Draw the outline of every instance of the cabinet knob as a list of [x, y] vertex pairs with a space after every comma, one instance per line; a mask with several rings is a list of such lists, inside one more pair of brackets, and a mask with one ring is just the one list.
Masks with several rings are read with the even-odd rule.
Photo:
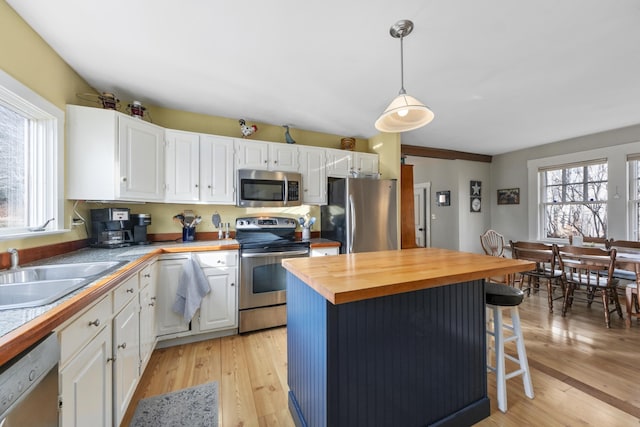
[[129, 293], [133, 293], [134, 291], [134, 289], [133, 288], [130, 288], [126, 289], [126, 292]]
[[145, 278], [150, 278], [151, 276], [151, 274], [149, 273], [147, 273], [145, 274], [144, 275]]
[[195, 188], [198, 188], [198, 184], [195, 184]]
[[235, 286], [235, 283], [231, 282], [233, 283], [230, 283], [230, 286], [233, 287]]
[[123, 177], [121, 178], [122, 182], [126, 182], [127, 180], [127, 178], [125, 177]]
[[147, 305], [152, 307], [156, 305], [154, 304], [156, 303], [152, 302]]
[[114, 357], [110, 357], [105, 361], [108, 363], [117, 361], [116, 360], [116, 358]]
[[127, 345], [125, 341], [123, 344], [117, 346], [117, 348], [127, 349], [126, 348]]
[[208, 185], [208, 189], [211, 189], [212, 188], [211, 185]]
[[274, 160], [274, 164], [277, 164], [279, 162], [276, 160]]
[[96, 327], [100, 325], [100, 320], [98, 319], [93, 320], [95, 321], [90, 321], [89, 324], [89, 326], [96, 326]]
[[264, 160], [264, 163], [266, 164], [269, 162], [266, 160]]

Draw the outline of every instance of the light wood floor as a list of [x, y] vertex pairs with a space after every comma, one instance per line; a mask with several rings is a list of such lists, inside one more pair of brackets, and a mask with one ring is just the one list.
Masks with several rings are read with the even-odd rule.
[[[520, 376], [508, 381], [508, 411], [505, 415], [496, 409], [494, 376], [489, 376], [489, 396], [491, 400], [491, 416], [481, 422], [478, 426], [621, 426], [640, 425], [640, 322], [634, 321], [629, 330], [616, 314], [612, 316], [612, 329], [605, 328], [602, 307], [595, 304], [589, 310], [583, 302], [575, 301], [572, 312], [565, 318], [561, 317], [559, 303], [555, 314], [548, 313], [545, 292], [525, 298], [520, 310], [536, 399], [525, 398]], [[219, 412], [220, 426], [292, 426], [293, 422], [287, 410], [286, 351], [286, 327], [229, 337], [154, 351], [122, 425], [127, 426], [133, 414], [137, 401], [143, 398], [211, 381], [218, 381], [220, 393]]]

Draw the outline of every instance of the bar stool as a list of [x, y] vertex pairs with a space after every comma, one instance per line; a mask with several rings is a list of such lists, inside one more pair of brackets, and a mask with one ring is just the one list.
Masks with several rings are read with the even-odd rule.
[[[516, 288], [495, 283], [485, 282], [485, 295], [487, 310], [487, 370], [496, 373], [497, 397], [498, 407], [504, 414], [507, 410], [507, 397], [506, 380], [519, 375], [523, 375], [523, 382], [526, 396], [533, 399], [534, 395], [518, 310], [518, 306], [524, 298], [524, 292]], [[505, 353], [504, 348], [505, 343], [515, 341], [518, 354], [517, 358]], [[505, 366], [506, 358], [519, 365], [519, 369], [507, 374]], [[503, 309], [509, 309], [512, 321], [511, 325], [503, 323]], [[491, 365], [491, 349], [495, 355], [495, 365]], [[490, 337], [493, 337], [493, 348], [491, 344]], [[508, 332], [506, 337], [504, 331]]]

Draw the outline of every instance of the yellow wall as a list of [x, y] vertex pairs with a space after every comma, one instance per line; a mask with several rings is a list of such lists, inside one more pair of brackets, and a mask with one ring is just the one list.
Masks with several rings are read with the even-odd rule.
[[[54, 50], [22, 20], [4, 0], [0, 1], [0, 68], [63, 110], [66, 104], [98, 106], [80, 98], [77, 94], [98, 93], [56, 54]], [[152, 224], [149, 229], [149, 233], [163, 233], [180, 232], [180, 227], [171, 220], [174, 215], [188, 208], [204, 218], [198, 227], [197, 231], [215, 231], [210, 216], [217, 211], [225, 222], [232, 222], [236, 217], [261, 213], [262, 209], [242, 209], [231, 206], [158, 204], [130, 204], [120, 203], [109, 205], [79, 202], [76, 211], [88, 220], [89, 209], [110, 206], [130, 207], [132, 213], [152, 213]], [[167, 128], [236, 137], [241, 137], [238, 119], [217, 117], [152, 106], [146, 106], [153, 122]], [[399, 178], [400, 150], [399, 136], [385, 133], [370, 140], [356, 139], [356, 151], [380, 153], [380, 167], [384, 178]], [[76, 227], [71, 232], [43, 237], [0, 242], [0, 252], [10, 247], [27, 248], [86, 238], [84, 227]], [[291, 128], [290, 134], [298, 144], [340, 149], [340, 139], [349, 135], [333, 135]], [[258, 127], [258, 131], [251, 139], [284, 143], [284, 130], [281, 126], [250, 122]], [[277, 213], [297, 217], [307, 214], [318, 218], [318, 224], [313, 229], [319, 229], [319, 208], [314, 206], [303, 206], [298, 208], [268, 209], [268, 213]], [[64, 223], [68, 228], [69, 218], [73, 213], [73, 201], [66, 201]]]

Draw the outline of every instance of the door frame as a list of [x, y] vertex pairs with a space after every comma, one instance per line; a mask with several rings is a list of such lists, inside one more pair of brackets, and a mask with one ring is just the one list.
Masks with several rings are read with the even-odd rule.
[[[424, 237], [425, 247], [431, 247], [431, 224], [430, 220], [431, 216], [431, 182], [424, 182], [426, 183], [414, 184], [414, 196], [418, 192], [423, 192], [424, 208], [424, 218], [422, 219], [425, 226]], [[418, 232], [415, 229], [414, 232]]]

